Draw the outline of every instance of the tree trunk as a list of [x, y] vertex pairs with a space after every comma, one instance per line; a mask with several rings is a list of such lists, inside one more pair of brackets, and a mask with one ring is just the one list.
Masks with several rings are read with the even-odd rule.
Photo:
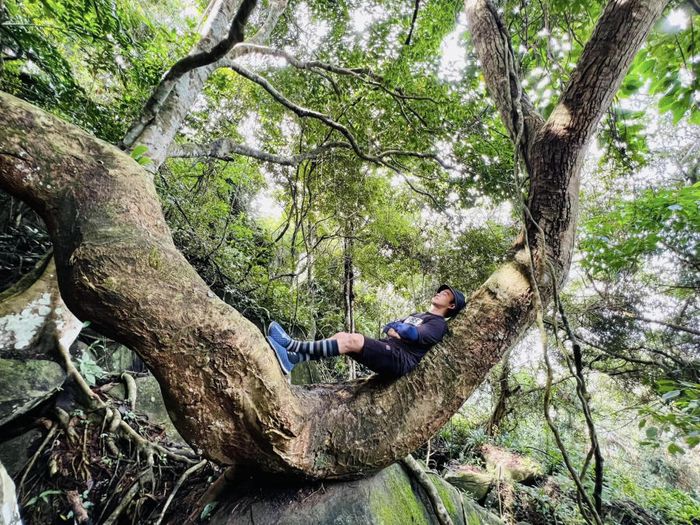
[[[127, 133], [123, 141], [124, 147], [130, 148], [136, 145], [145, 145], [148, 149], [147, 154], [152, 162], [145, 167], [154, 174], [166, 159], [168, 150], [187, 115], [191, 110], [205, 83], [214, 71], [221, 67], [221, 63], [237, 56], [236, 47], [222, 59], [206, 66], [195, 68], [179, 78], [161, 103], [155, 115], [151, 116], [141, 115]], [[200, 31], [201, 38], [189, 54], [194, 54], [211, 49], [215, 44], [225, 38], [241, 0], [212, 0], [208, 10], [208, 16]], [[267, 41], [282, 12], [286, 9], [287, 0], [274, 0], [270, 4], [267, 18], [260, 30], [248, 41], [255, 44], [261, 44]]]
[[508, 401], [511, 396], [520, 389], [517, 386], [515, 390], [511, 390], [509, 383], [510, 369], [510, 351], [508, 351], [503, 359], [500, 373], [497, 382], [498, 386], [493, 390], [498, 392], [496, 403], [489, 419], [486, 425], [486, 434], [490, 436], [494, 436], [500, 427], [503, 420], [508, 413]]
[[[520, 238], [512, 257], [472, 294], [467, 308], [452, 323], [453, 335], [431, 350], [412, 373], [393, 382], [376, 377], [358, 382], [298, 387], [287, 384], [262, 334], [233, 308], [218, 300], [174, 246], [152, 183], [141, 167], [121, 151], [20, 100], [0, 94], [0, 186], [30, 204], [44, 218], [53, 241], [60, 289], [67, 305], [83, 320], [90, 320], [103, 333], [136, 350], [159, 381], [174, 424], [183, 437], [207, 457], [222, 464], [249, 464], [268, 471], [293, 473], [316, 478], [349, 478], [377, 470], [407, 455], [434, 434], [465, 401], [507, 349], [515, 343], [534, 319], [528, 249]], [[585, 146], [617, 88], [634, 55], [665, 3], [659, 0], [613, 0], [606, 9], [557, 108], [537, 132], [530, 150], [531, 173], [530, 206], [533, 219], [544, 231], [543, 241], [532, 226], [529, 247], [537, 261], [548, 254], [563, 281], [570, 263], [578, 201], [579, 169]], [[498, 36], [473, 32], [482, 64], [500, 57], [481, 56], [479, 41]], [[551, 287], [541, 271], [537, 278], [545, 302], [551, 298]], [[483, 14], [476, 2], [466, 4], [469, 18]]]

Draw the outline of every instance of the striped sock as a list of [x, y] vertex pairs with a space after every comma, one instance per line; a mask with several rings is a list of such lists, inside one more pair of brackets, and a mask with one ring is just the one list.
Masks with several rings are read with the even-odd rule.
[[319, 359], [318, 357], [309, 354], [305, 354], [294, 352], [287, 351], [288, 358], [291, 363], [296, 364], [303, 362]]
[[288, 352], [291, 352], [305, 354], [318, 358], [331, 357], [339, 355], [339, 349], [337, 340], [331, 339], [324, 339], [317, 341], [305, 342], [293, 340], [287, 348]]

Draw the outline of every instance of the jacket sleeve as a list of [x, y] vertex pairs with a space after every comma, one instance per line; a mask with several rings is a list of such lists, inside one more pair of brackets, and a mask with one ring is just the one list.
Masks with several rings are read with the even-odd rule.
[[398, 329], [399, 325], [403, 324], [403, 319], [394, 321], [391, 322], [386, 324], [382, 329], [382, 333], [387, 333], [389, 329], [393, 328], [398, 334]]
[[398, 326], [395, 329], [403, 341], [404, 340], [415, 342], [419, 340], [419, 328], [411, 324], [405, 323], [397, 323]]

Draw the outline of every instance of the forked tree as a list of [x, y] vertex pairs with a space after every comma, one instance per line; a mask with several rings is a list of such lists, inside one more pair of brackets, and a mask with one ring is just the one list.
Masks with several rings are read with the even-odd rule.
[[589, 142], [632, 60], [667, 1], [663, 0], [610, 0], [553, 111], [546, 120], [539, 115], [521, 87], [518, 68], [504, 22], [488, 0], [466, 0], [466, 10], [471, 34], [489, 91], [512, 138], [530, 182], [524, 209], [527, 224], [513, 245], [512, 255], [471, 295], [467, 309], [452, 322], [452, 335], [431, 351], [412, 374], [391, 382], [379, 378], [328, 385], [292, 386], [286, 382], [261, 332], [238, 312], [215, 296], [175, 247], [150, 176], [129, 155], [67, 123], [9, 95], [0, 94], [0, 187], [31, 205], [45, 221], [53, 242], [59, 285], [64, 301], [79, 318], [90, 321], [99, 331], [137, 351], [159, 382], [173, 422], [182, 436], [207, 458], [228, 465], [253, 465], [270, 472], [295, 473], [314, 478], [348, 478], [385, 467], [416, 449], [448, 421], [486, 376], [491, 368], [533, 322], [539, 302], [546, 305], [552, 298], [554, 280], [561, 285], [570, 267], [576, 222], [581, 165]]

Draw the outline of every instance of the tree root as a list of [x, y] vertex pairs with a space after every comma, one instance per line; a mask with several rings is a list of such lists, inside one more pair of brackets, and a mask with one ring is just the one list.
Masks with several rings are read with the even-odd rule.
[[129, 489], [119, 504], [103, 523], [103, 525], [114, 525], [119, 517], [128, 506], [137, 494], [143, 482], [144, 479], [148, 474], [152, 480], [153, 473], [151, 468], [149, 467], [139, 475], [134, 483]]
[[235, 466], [229, 466], [214, 482], [199, 499], [195, 507], [186, 520], [185, 525], [195, 523], [198, 517], [207, 505], [217, 500], [217, 499], [224, 491], [228, 487], [233, 483], [236, 470]]
[[440, 525], [453, 525], [452, 520], [447, 511], [434, 485], [418, 462], [410, 455], [400, 461], [415, 477], [424, 489], [429, 497]]
[[207, 464], [207, 460], [203, 460], [186, 470], [180, 477], [176, 483], [171, 493], [165, 503], [154, 525], [160, 525], [161, 522], [164, 516], [174, 497], [184, 482], [189, 476], [203, 467]]
[[[154, 463], [153, 457], [156, 452], [178, 462], [193, 464], [197, 463], [198, 459], [194, 459], [171, 451], [164, 447], [149, 441], [139, 434], [127, 423], [121, 417], [119, 410], [112, 408], [91, 390], [88, 384], [74, 365], [67, 347], [58, 340], [57, 345], [58, 351], [63, 360], [68, 376], [74, 380], [85, 397], [91, 409], [104, 411], [104, 419], [109, 422], [106, 445], [110, 452], [118, 456], [119, 452], [113, 435], [120, 431], [122, 435], [135, 444], [138, 456], [144, 455], [148, 466], [152, 467]], [[136, 387], [134, 378], [125, 373], [121, 375], [125, 383], [127, 399], [133, 411], [136, 399]], [[69, 418], [68, 414], [62, 411], [65, 415], [63, 419]], [[66, 424], [69, 433], [72, 429]]]
[[134, 411], [136, 406], [137, 394], [137, 388], [136, 383], [133, 377], [129, 373], [124, 372], [121, 376], [121, 378], [124, 382], [125, 388], [125, 399], [129, 406], [130, 410]]
[[74, 490], [70, 490], [66, 492], [67, 498], [74, 516], [76, 522], [80, 525], [90, 523], [90, 519], [88, 513], [83, 504], [80, 497], [78, 491]]

